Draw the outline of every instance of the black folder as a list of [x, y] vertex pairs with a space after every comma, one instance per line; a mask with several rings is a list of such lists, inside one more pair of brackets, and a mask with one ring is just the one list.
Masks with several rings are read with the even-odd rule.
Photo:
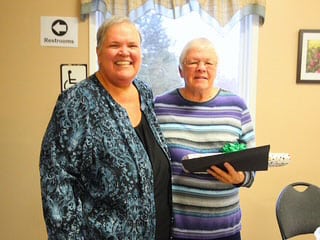
[[269, 157], [270, 145], [262, 146], [251, 148], [234, 152], [218, 154], [194, 158], [184, 159], [182, 161], [183, 166], [186, 171], [194, 173], [201, 173], [206, 172], [206, 170], [210, 168], [210, 166], [214, 165], [224, 170], [226, 168], [222, 165], [226, 162], [228, 162], [238, 171], [264, 171], [268, 170], [268, 161]]

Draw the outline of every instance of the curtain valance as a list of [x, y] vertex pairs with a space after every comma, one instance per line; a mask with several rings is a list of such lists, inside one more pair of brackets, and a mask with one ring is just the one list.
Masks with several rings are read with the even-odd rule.
[[192, 11], [197, 11], [202, 17], [215, 19], [219, 24], [219, 25], [223, 27], [232, 23], [233, 22], [238, 20], [245, 16], [253, 14], [260, 16], [261, 22], [262, 24], [264, 22], [265, 12], [265, 4], [266, 0], [136, 0], [132, 1], [124, 0], [81, 0], [81, 17], [83, 21], [91, 12], [100, 11], [106, 16], [111, 15], [118, 15], [127, 16], [134, 20], [145, 14], [147, 12], [152, 10], [162, 15], [173, 18], [177, 18], [186, 14]]

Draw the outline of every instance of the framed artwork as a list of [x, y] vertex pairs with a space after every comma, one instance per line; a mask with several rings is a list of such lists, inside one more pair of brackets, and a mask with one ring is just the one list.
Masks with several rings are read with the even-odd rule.
[[299, 32], [298, 55], [297, 68], [297, 78], [296, 83], [320, 83], [320, 30], [301, 29]]

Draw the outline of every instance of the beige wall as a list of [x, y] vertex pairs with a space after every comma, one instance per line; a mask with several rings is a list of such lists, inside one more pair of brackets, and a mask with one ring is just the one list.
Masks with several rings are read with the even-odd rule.
[[[80, 0], [41, 0], [28, 0], [29, 4], [18, 5], [17, 1], [1, 1], [0, 6], [1, 11], [0, 18], [1, 29], [0, 46], [1, 69], [0, 92], [1, 100], [0, 151], [1, 155], [0, 164], [0, 238], [8, 240], [38, 240], [46, 239], [46, 233], [42, 215], [38, 165], [41, 140], [60, 89], [60, 64], [69, 63], [88, 63], [88, 22], [79, 22], [79, 48], [52, 48], [40, 46], [40, 16], [79, 17]], [[260, 31], [259, 58], [259, 74], [256, 123], [257, 121], [257, 145], [270, 144], [273, 152], [290, 152], [293, 160], [288, 166], [271, 169], [267, 172], [259, 172], [252, 189], [242, 189], [243, 223], [243, 236], [245, 240], [269, 240], [280, 239], [275, 216], [275, 202], [278, 194], [285, 185], [294, 181], [308, 181], [320, 185], [319, 172], [318, 147], [320, 132], [319, 122], [320, 108], [315, 95], [319, 96], [320, 85], [296, 85], [297, 34], [299, 29], [310, 28], [319, 28], [320, 19], [319, 14], [320, 4], [319, 0], [267, 0], [266, 20]], [[297, 239], [313, 239], [311, 236]]]
[[[284, 167], [270, 169], [266, 172], [258, 173], [254, 186], [250, 189], [242, 190], [243, 222], [243, 235], [245, 240], [254, 240], [258, 239], [271, 240], [280, 239], [275, 216], [275, 204], [278, 194], [285, 185], [297, 181], [308, 181], [320, 186], [319, 138], [320, 134], [320, 112], [319, 99], [320, 85], [296, 84], [297, 49], [298, 45], [298, 29], [320, 29], [319, 0], [267, 0], [265, 23], [260, 30], [258, 75], [256, 129], [258, 145], [270, 143], [272, 152], [289, 152], [292, 156], [291, 163]], [[311, 236], [297, 239], [315, 239]]]
[[0, 164], [0, 239], [11, 240], [39, 240], [46, 239], [45, 227], [42, 216], [41, 202], [39, 182], [39, 155], [41, 140], [51, 114], [56, 98], [60, 91], [60, 64], [71, 63], [88, 63], [88, 22], [79, 22], [79, 48], [57, 48], [40, 46], [40, 16], [78, 17], [80, 10], [80, 0], [32, 0], [28, 1], [0, 1], [0, 7], [1, 11], [0, 18], [1, 27], [0, 44], [1, 71], [0, 90], [1, 101], [0, 106], [1, 123], [0, 128], [0, 151], [1, 155]]

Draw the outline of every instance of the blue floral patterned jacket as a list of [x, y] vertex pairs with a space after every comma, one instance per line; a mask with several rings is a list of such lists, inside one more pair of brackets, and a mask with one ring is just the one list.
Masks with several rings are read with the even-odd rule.
[[[49, 239], [71, 239], [75, 240], [86, 239], [155, 239], [155, 207], [153, 191], [153, 176], [151, 163], [143, 146], [135, 132], [125, 111], [120, 105], [116, 103], [102, 86], [96, 77], [92, 75], [87, 79], [61, 93], [58, 99], [42, 143], [40, 159], [41, 190], [42, 194], [43, 210]], [[169, 159], [168, 151], [153, 110], [153, 98], [151, 90], [142, 82], [136, 79], [134, 83], [140, 93], [141, 103], [141, 108], [147, 119], [157, 141]]]

